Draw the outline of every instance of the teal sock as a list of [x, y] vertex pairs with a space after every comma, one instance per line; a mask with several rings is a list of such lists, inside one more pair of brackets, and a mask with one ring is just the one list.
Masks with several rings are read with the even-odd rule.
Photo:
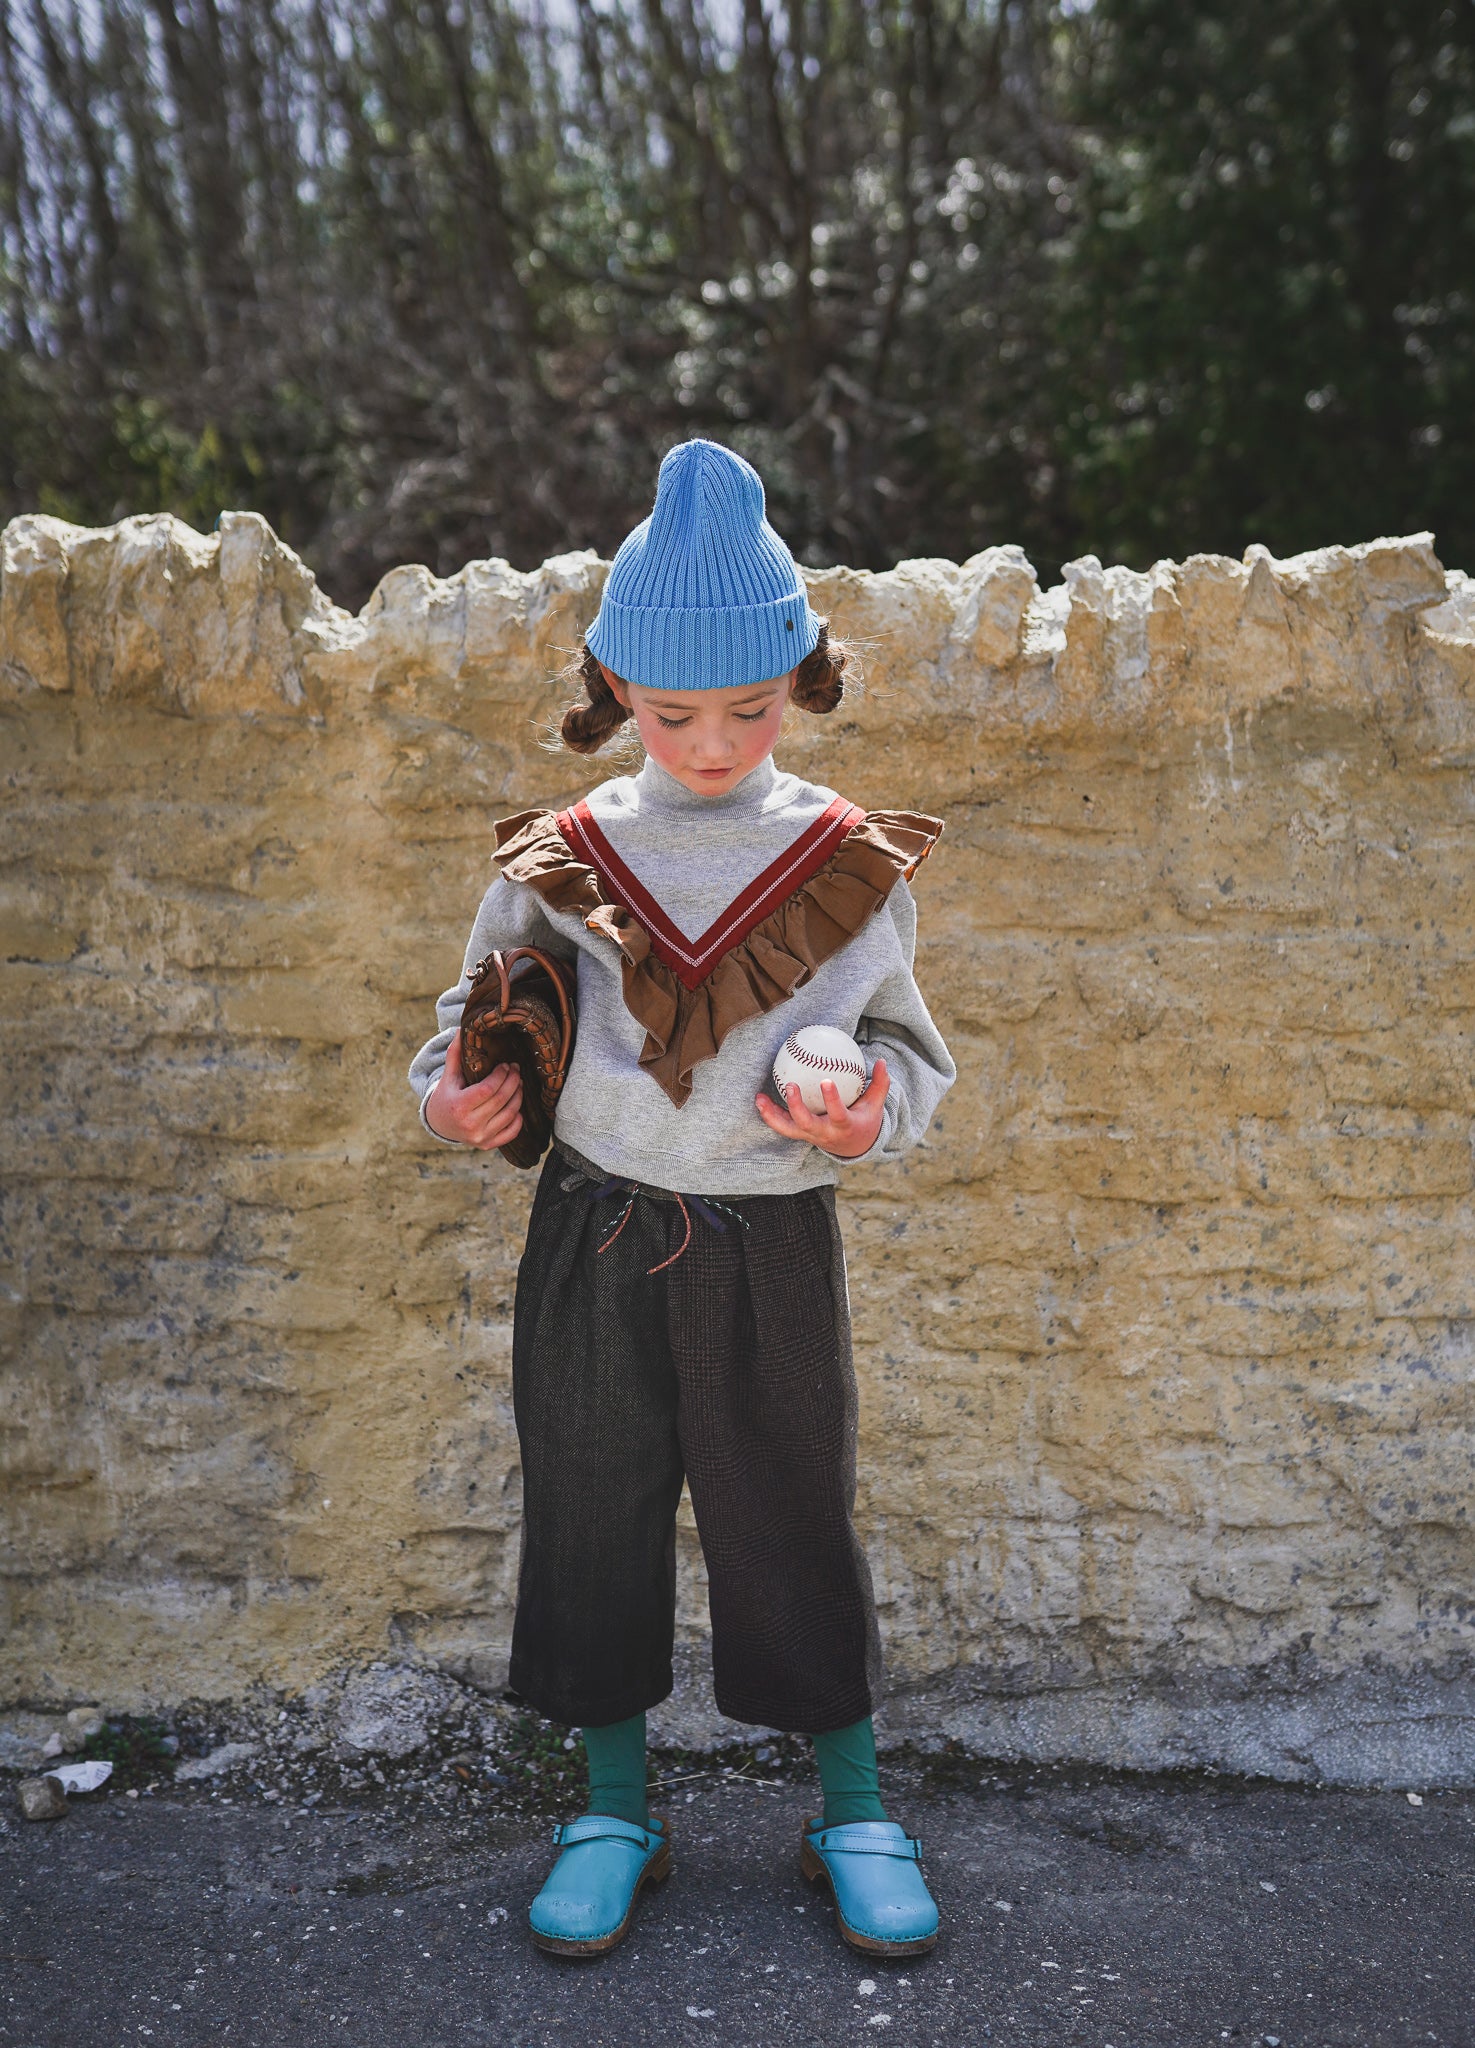
[[649, 1823], [646, 1787], [646, 1719], [644, 1711], [621, 1722], [582, 1730], [589, 1766], [589, 1812], [619, 1818], [644, 1827]]
[[880, 1797], [873, 1720], [869, 1716], [846, 1727], [812, 1737], [823, 1790], [825, 1825], [839, 1826], [857, 1822], [880, 1822], [888, 1819]]

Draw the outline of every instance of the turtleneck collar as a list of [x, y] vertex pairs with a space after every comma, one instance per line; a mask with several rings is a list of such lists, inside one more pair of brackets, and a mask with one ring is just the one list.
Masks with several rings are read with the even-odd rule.
[[662, 768], [649, 755], [633, 780], [640, 793], [642, 809], [730, 816], [761, 809], [774, 790], [780, 776], [770, 753], [732, 789], [717, 795], [707, 796], [691, 790]]

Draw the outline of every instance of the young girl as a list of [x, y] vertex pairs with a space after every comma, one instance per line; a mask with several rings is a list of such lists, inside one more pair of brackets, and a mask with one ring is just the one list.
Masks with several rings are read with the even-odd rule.
[[[832, 791], [778, 771], [771, 757], [787, 702], [823, 714], [840, 702], [845, 656], [811, 608], [791, 553], [767, 521], [760, 477], [731, 450], [698, 438], [665, 455], [653, 511], [620, 546], [581, 663], [588, 700], [564, 717], [565, 744], [591, 754], [633, 717], [647, 758], [564, 813], [528, 811], [495, 826], [499, 874], [478, 909], [458, 984], [438, 999], [438, 1030], [409, 1068], [427, 1130], [445, 1142], [492, 1150], [520, 1130], [520, 1080], [511, 1066], [464, 1086], [455, 1039], [474, 964], [490, 951], [531, 943], [577, 965], [578, 1038], [533, 1206], [515, 1300], [513, 1394], [525, 1486], [523, 1542], [509, 1681], [543, 1716], [581, 1728], [589, 1759], [590, 1811], [554, 1833], [562, 1852], [529, 1914], [535, 1941], [556, 1953], [597, 1953], [623, 1938], [642, 1884], [670, 1870], [669, 1824], [646, 1806], [645, 1713], [672, 1691], [676, 1506], [687, 1481], [707, 1566], [716, 1704], [735, 1720], [813, 1736], [825, 1807], [800, 1838], [804, 1874], [830, 1883], [843, 1937], [882, 1955], [930, 1949], [939, 1924], [913, 1839], [887, 1817], [879, 1796], [872, 1717], [882, 1680], [870, 1571], [854, 1530], [856, 1407], [845, 1270], [833, 1195], [840, 1164], [896, 1159], [921, 1137], [956, 1071], [912, 977], [916, 910], [906, 882], [942, 830], [934, 818], [856, 809]], [[870, 1049], [869, 1085], [848, 1109], [828, 1082], [823, 1115], [764, 1092], [780, 1045], [806, 1024], [839, 1026]]]

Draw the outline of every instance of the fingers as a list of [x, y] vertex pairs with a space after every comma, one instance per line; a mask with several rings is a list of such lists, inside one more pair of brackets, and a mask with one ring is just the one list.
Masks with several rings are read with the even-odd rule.
[[511, 1100], [521, 1087], [521, 1072], [515, 1064], [507, 1063], [496, 1067], [479, 1081], [464, 1089], [463, 1100], [467, 1110], [476, 1113], [498, 1109]]
[[787, 1111], [801, 1133], [810, 1139], [823, 1122], [823, 1113], [812, 1111], [805, 1100], [801, 1087], [796, 1083], [792, 1083], [781, 1091]]
[[443, 1107], [443, 1118], [432, 1127], [480, 1149], [497, 1149], [512, 1141], [521, 1129], [522, 1076], [516, 1063], [501, 1063], [478, 1081], [467, 1086], [461, 1061], [459, 1033], [454, 1033], [448, 1043], [444, 1068], [433, 1089]]
[[825, 1101], [828, 1120], [834, 1131], [842, 1135], [849, 1135], [851, 1128], [851, 1109], [842, 1101], [836, 1083], [822, 1079], [821, 1090]]
[[853, 1105], [854, 1109], [878, 1107], [884, 1104], [889, 1090], [889, 1072], [884, 1059], [878, 1056], [866, 1087]]
[[827, 1112], [814, 1112], [809, 1109], [796, 1084], [783, 1090], [784, 1107], [780, 1108], [766, 1095], [761, 1093], [754, 1099], [760, 1115], [768, 1126], [780, 1135], [818, 1145], [825, 1150], [837, 1139], [842, 1142], [852, 1134], [851, 1119], [840, 1099], [833, 1083], [827, 1082], [821, 1085], [827, 1105]]
[[501, 1063], [475, 1083], [465, 1083], [457, 1038], [453, 1038], [448, 1045], [446, 1062], [441, 1079], [446, 1095], [455, 1099], [461, 1112], [476, 1114], [497, 1108], [509, 1101], [520, 1086], [520, 1071], [514, 1063]]
[[442, 1078], [447, 1086], [447, 1092], [464, 1097], [470, 1105], [485, 1102], [494, 1088], [509, 1071], [516, 1072], [515, 1066], [500, 1064], [476, 1081], [468, 1080], [464, 1067], [459, 1032], [449, 1040]]
[[474, 1141], [480, 1149], [497, 1149], [512, 1141], [522, 1128], [522, 1119], [519, 1106], [509, 1110], [505, 1110], [488, 1124]]
[[[496, 1071], [503, 1076], [495, 1091], [478, 1103], [470, 1102], [470, 1091], [462, 1100], [467, 1110], [474, 1143], [484, 1147], [494, 1148], [510, 1141], [521, 1127], [522, 1080], [516, 1067]], [[487, 1076], [488, 1083], [496, 1077]]]
[[775, 1104], [769, 1096], [760, 1092], [755, 1099], [755, 1104], [764, 1122], [779, 1135], [791, 1138], [803, 1138], [806, 1134], [800, 1130], [789, 1112]]
[[810, 1111], [796, 1085], [783, 1090], [784, 1108], [780, 1108], [767, 1095], [759, 1094], [754, 1101], [762, 1120], [779, 1135], [811, 1144], [839, 1158], [857, 1158], [871, 1149], [881, 1128], [883, 1107], [890, 1085], [884, 1060], [878, 1058], [866, 1088], [849, 1107], [841, 1100], [836, 1085], [829, 1080], [820, 1082], [826, 1109], [822, 1112]]
[[790, 1114], [798, 1129], [812, 1141], [822, 1143], [833, 1134], [847, 1134], [850, 1127], [850, 1113], [840, 1098], [836, 1084], [829, 1080], [821, 1080], [820, 1087], [825, 1108], [821, 1111], [813, 1111], [809, 1108], [799, 1087], [792, 1084], [785, 1092], [785, 1100]]
[[522, 1076], [516, 1064], [503, 1063], [470, 1087], [462, 1086], [458, 1046], [453, 1038], [448, 1048], [446, 1065], [432, 1092], [442, 1107], [432, 1127], [442, 1134], [483, 1149], [495, 1149], [511, 1141], [521, 1128]]

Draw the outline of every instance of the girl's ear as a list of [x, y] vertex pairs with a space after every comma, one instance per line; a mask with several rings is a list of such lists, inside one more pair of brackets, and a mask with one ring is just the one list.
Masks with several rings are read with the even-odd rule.
[[618, 676], [600, 661], [599, 667], [608, 688], [624, 709], [628, 711], [632, 708], [628, 686], [624, 680]]

